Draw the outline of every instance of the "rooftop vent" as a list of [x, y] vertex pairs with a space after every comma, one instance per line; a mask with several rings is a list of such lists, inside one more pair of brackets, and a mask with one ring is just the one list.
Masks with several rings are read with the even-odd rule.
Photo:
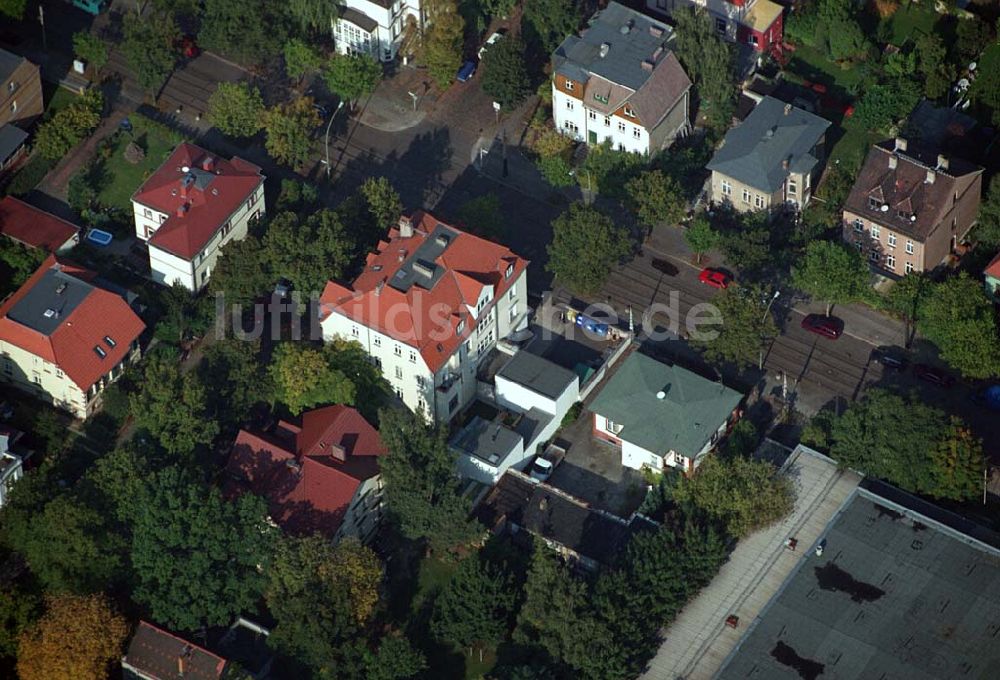
[[936, 179], [936, 172], [932, 169], [928, 169], [926, 173], [925, 182], [927, 184], [933, 184]]
[[905, 152], [907, 149], [907, 139], [900, 137], [896, 137], [894, 143], [894, 151], [898, 152], [901, 151]]
[[176, 188], [171, 190], [171, 196], [176, 196], [177, 194], [178, 193]]
[[405, 261], [407, 254], [407, 250], [402, 248], [398, 250], [398, 261], [401, 262]]
[[649, 30], [650, 35], [657, 38], [661, 37], [665, 33], [661, 27], [653, 25], [650, 25]]
[[889, 158], [888, 165], [889, 169], [896, 169], [898, 162], [898, 158], [895, 154], [891, 154]]
[[623, 35], [629, 35], [632, 29], [634, 24], [633, 20], [629, 20], [626, 24], [624, 24], [620, 27], [619, 32]]
[[491, 453], [488, 458], [489, 463], [494, 464], [498, 463], [500, 459], [500, 456], [496, 453]]
[[51, 308], [46, 308], [42, 315], [46, 318], [58, 318], [59, 314], [58, 310]]
[[949, 168], [949, 163], [948, 158], [943, 155], [939, 154], [937, 158], [937, 169], [940, 170], [947, 171]]
[[417, 260], [413, 265], [413, 270], [427, 278], [432, 278], [435, 272], [436, 267], [432, 264], [426, 262], [422, 260]]
[[655, 64], [652, 59], [648, 59], [641, 62], [641, 66], [643, 70], [649, 72], [653, 72]]
[[56, 295], [61, 295], [66, 289], [68, 284], [65, 282], [61, 282], [57, 287], [55, 291]]
[[212, 195], [214, 196], [218, 196], [219, 193], [218, 188], [214, 187], [213, 187], [211, 191]]
[[448, 235], [442, 233], [437, 236], [435, 240], [436, 244], [441, 247], [446, 247], [449, 243], [450, 240]]
[[608, 55], [610, 48], [610, 43], [603, 43], [600, 48], [599, 54], [600, 58], [604, 58]]
[[787, 116], [791, 113], [792, 106], [789, 102], [784, 105], [784, 115]]

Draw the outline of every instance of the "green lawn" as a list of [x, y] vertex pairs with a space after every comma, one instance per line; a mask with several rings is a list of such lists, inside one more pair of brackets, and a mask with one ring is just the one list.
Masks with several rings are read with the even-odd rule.
[[435, 557], [427, 557], [420, 562], [418, 576], [417, 589], [411, 604], [411, 611], [414, 615], [419, 612], [429, 600], [433, 598], [448, 581], [457, 568], [457, 563], [447, 562]]
[[77, 99], [79, 95], [63, 87], [43, 81], [43, 95], [45, 103], [45, 119], [51, 118], [56, 113], [64, 108]]
[[[131, 133], [118, 132], [110, 139], [110, 153], [103, 162], [103, 170], [105, 175], [102, 179], [102, 187], [98, 194], [98, 200], [102, 205], [119, 208], [127, 213], [131, 213], [131, 196], [148, 177], [159, 167], [182, 138], [165, 127], [138, 115], [129, 117], [134, 127]], [[145, 157], [135, 165], [124, 159], [124, 151], [132, 140], [145, 150]], [[98, 160], [109, 152], [99, 147], [97, 153]]]
[[928, 0], [923, 4], [917, 4], [910, 2], [905, 3], [888, 19], [891, 29], [891, 35], [890, 40], [894, 45], [901, 46], [909, 39], [916, 40], [919, 36], [933, 32], [934, 25], [940, 17], [933, 9], [933, 3]]
[[791, 82], [801, 83], [806, 80], [815, 83], [820, 83], [830, 88], [838, 88], [847, 91], [861, 80], [861, 71], [858, 67], [843, 68], [838, 64], [828, 60], [823, 52], [815, 48], [800, 44], [796, 48], [784, 70], [786, 78]]

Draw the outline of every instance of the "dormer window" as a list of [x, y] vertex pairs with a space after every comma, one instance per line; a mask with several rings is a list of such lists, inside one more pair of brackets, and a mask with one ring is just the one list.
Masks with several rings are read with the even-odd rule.
[[605, 96], [595, 93], [594, 95], [594, 99], [599, 102], [606, 105], [609, 103], [609, 97]]
[[510, 276], [512, 276], [514, 269], [514, 265], [509, 263], [505, 271], [505, 278], [510, 278]]
[[909, 219], [910, 215], [911, 214], [903, 210], [897, 210], [897, 217], [903, 219]]
[[875, 197], [869, 196], [868, 203], [870, 209], [874, 210], [878, 210], [881, 208], [882, 202]]
[[623, 112], [626, 117], [633, 118], [635, 117], [635, 113], [633, 109], [630, 105], [626, 105], [624, 108]]
[[571, 80], [567, 79], [564, 81], [565, 89], [568, 91], [573, 91], [574, 89], [574, 82]]
[[456, 329], [457, 334], [461, 335], [465, 329], [465, 320], [463, 319], [458, 322]]

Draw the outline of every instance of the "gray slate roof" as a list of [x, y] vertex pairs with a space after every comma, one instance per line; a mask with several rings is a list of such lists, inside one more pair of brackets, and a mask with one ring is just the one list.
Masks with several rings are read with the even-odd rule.
[[523, 386], [549, 399], [557, 399], [573, 381], [577, 380], [576, 374], [544, 358], [525, 351], [519, 351], [498, 371], [496, 375]]
[[[608, 7], [593, 16], [588, 29], [581, 36], [569, 35], [556, 50], [553, 56], [554, 69], [559, 74], [586, 85], [585, 94], [588, 106], [610, 114], [634, 93], [631, 101], [644, 125], [652, 129], [692, 84], [669, 48], [673, 38], [672, 29], [666, 24], [627, 8], [616, 2], [611, 2]], [[594, 91], [609, 98], [608, 105], [603, 105], [593, 98]], [[608, 45], [607, 55], [601, 57], [602, 45]], [[649, 61], [654, 68], [643, 67], [643, 61]]]
[[76, 277], [65, 274], [56, 267], [52, 267], [18, 300], [8, 312], [9, 318], [46, 336], [50, 336], [95, 288], [91, 284]]
[[522, 440], [521, 435], [498, 421], [488, 421], [479, 416], [474, 416], [462, 429], [452, 441], [452, 446], [468, 454], [476, 457], [492, 465], [498, 465]]
[[[589, 408], [593, 412], [623, 426], [620, 438], [662, 456], [673, 450], [689, 459], [698, 454], [741, 402], [743, 395], [725, 385], [709, 380], [676, 365], [665, 364], [638, 352], [633, 352], [622, 364], [603, 387]], [[660, 391], [666, 392], [663, 399], [656, 397]]]
[[969, 540], [966, 536], [900, 505], [895, 505], [860, 489], [827, 529], [823, 554], [818, 556], [805, 545], [800, 563], [743, 638], [716, 678], [734, 680], [755, 677], [769, 680], [905, 678], [909, 680], [935, 680], [945, 678], [1000, 678], [1000, 647], [995, 643], [1000, 624], [1000, 551]]
[[[726, 134], [724, 144], [715, 154], [707, 167], [739, 182], [770, 194], [781, 188], [790, 171], [801, 173], [810, 172], [819, 161], [810, 153], [830, 125], [829, 121], [793, 106], [786, 112], [786, 103], [766, 95], [744, 121]], [[789, 160], [789, 170], [782, 167], [785, 160]]]
[[0, 80], [5, 82], [14, 72], [25, 59], [24, 57], [2, 49], [0, 49]]
[[19, 148], [24, 144], [28, 136], [26, 132], [11, 124], [6, 124], [0, 127], [0, 162], [7, 160]]

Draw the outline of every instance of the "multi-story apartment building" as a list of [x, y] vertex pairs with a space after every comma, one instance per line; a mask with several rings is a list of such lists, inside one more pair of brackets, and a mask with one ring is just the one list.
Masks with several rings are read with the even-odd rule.
[[647, 10], [670, 17], [676, 10], [688, 7], [702, 8], [710, 15], [717, 32], [731, 42], [746, 45], [760, 53], [773, 53], [781, 49], [783, 38], [783, 6], [769, 0], [646, 0]]
[[411, 24], [413, 29], [422, 25], [421, 5], [420, 0], [346, 0], [345, 5], [339, 9], [337, 18], [331, 24], [337, 51], [342, 54], [365, 54], [384, 62], [393, 61]]
[[553, 54], [552, 98], [555, 127], [561, 132], [590, 145], [609, 143], [617, 150], [654, 154], [690, 128], [689, 103], [691, 82], [670, 48], [673, 38], [672, 29], [664, 23], [612, 2], [607, 7], [593, 16], [587, 29], [580, 35], [568, 36]]
[[321, 297], [320, 317], [324, 340], [338, 337], [359, 342], [401, 399], [410, 408], [434, 420], [447, 422], [476, 396], [478, 364], [498, 342], [525, 323], [527, 308], [526, 277], [527, 261], [502, 246], [441, 223], [433, 215], [421, 211], [403, 219], [367, 258], [363, 272], [349, 285], [329, 281]]
[[845, 241], [866, 252], [874, 269], [890, 275], [901, 275], [933, 269], [951, 254], [976, 222], [981, 196], [983, 168], [962, 160], [935, 153], [933, 149], [918, 147], [901, 138], [879, 142], [869, 152], [845, 204], [843, 214], [843, 234]]
[[802, 209], [809, 203], [814, 185], [818, 182], [825, 156], [825, 133], [830, 124], [825, 119], [769, 96], [764, 96], [742, 123], [727, 132], [723, 144], [716, 152], [707, 167], [711, 172], [711, 200], [717, 203], [729, 204], [741, 211], [772, 210], [783, 207]]
[[85, 418], [97, 408], [102, 390], [123, 373], [127, 364], [139, 357], [139, 337], [146, 326], [133, 311], [122, 293], [103, 288], [95, 282], [95, 273], [50, 255], [28, 280], [0, 306], [0, 380], [67, 411], [79, 418]]
[[267, 500], [271, 521], [292, 535], [322, 534], [336, 541], [349, 535], [368, 543], [382, 519], [382, 484], [376, 457], [387, 453], [377, 431], [352, 407], [335, 405], [304, 412], [300, 425], [282, 421], [271, 432], [259, 433], [241, 430], [236, 439], [226, 470], [227, 495], [251, 492]]
[[259, 167], [238, 157], [224, 160], [192, 144], [182, 143], [132, 197], [136, 236], [147, 243], [152, 279], [167, 286], [177, 282], [193, 291], [200, 290], [206, 285], [222, 247], [227, 243], [245, 238], [250, 223], [265, 214], [265, 205], [263, 184], [265, 179]]
[[43, 95], [39, 67], [22, 56], [0, 49], [0, 128], [10, 123], [25, 129], [44, 113]]

